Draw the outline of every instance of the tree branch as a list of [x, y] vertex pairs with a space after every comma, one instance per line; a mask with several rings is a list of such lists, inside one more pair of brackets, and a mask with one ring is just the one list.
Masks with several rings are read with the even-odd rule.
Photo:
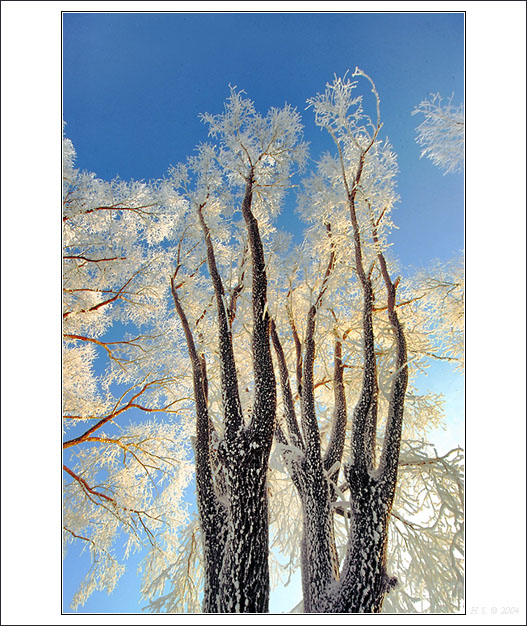
[[287, 295], [287, 310], [289, 323], [292, 331], [292, 334], [295, 347], [296, 361], [296, 377], [298, 398], [302, 398], [302, 381], [303, 361], [301, 344], [295, 323], [292, 309], [291, 298], [292, 294], [290, 289]]
[[78, 215], [85, 215], [93, 213], [99, 211], [128, 211], [136, 213], [139, 215], [154, 215], [154, 213], [145, 211], [143, 209], [155, 207], [157, 204], [151, 204], [138, 207], [129, 207], [107, 206], [102, 206], [96, 207], [83, 211], [78, 214], [67, 216], [63, 216], [63, 222], [65, 222], [73, 217], [75, 217]]
[[[79, 436], [63, 443], [63, 448], [65, 449], [81, 443], [94, 432], [100, 428], [105, 424], [124, 412], [132, 408], [136, 408], [148, 412], [160, 412], [165, 411], [169, 412], [168, 409], [176, 403], [180, 401], [179, 399], [163, 407], [157, 408], [150, 408], [142, 406], [134, 401], [144, 393], [148, 389], [155, 385], [159, 385], [168, 381], [165, 379], [159, 379], [148, 382], [144, 385], [141, 390], [134, 394], [127, 404], [119, 409], [115, 409], [103, 418], [94, 418], [94, 416], [88, 416], [86, 417], [66, 415], [65, 418], [74, 419], [100, 419], [97, 423]], [[132, 389], [132, 386], [122, 397]]]
[[249, 429], [252, 435], [262, 446], [262, 450], [268, 453], [272, 442], [276, 412], [276, 384], [269, 340], [269, 325], [270, 319], [267, 304], [267, 282], [264, 253], [259, 231], [258, 223], [252, 212], [252, 191], [254, 180], [254, 169], [251, 165], [246, 181], [245, 195], [242, 204], [242, 213], [247, 229], [252, 265], [252, 299], [253, 321], [252, 344], [255, 391], [253, 411]]
[[[113, 297], [108, 299], [109, 300], [102, 301], [88, 309], [83, 309], [75, 313], [83, 313], [95, 311], [102, 307], [112, 303], [119, 299], [123, 297], [123, 293], [126, 293], [125, 290], [135, 277], [143, 271], [148, 267], [148, 265], [142, 267], [134, 273], [124, 285], [117, 291]], [[68, 311], [62, 314], [64, 319], [73, 313], [73, 311]]]
[[225, 426], [225, 436], [227, 441], [233, 441], [239, 431], [243, 426], [243, 417], [239, 393], [237, 376], [232, 343], [232, 338], [223, 284], [217, 266], [210, 231], [205, 221], [203, 214], [204, 203], [197, 207], [199, 219], [204, 236], [207, 252], [207, 260], [216, 298], [219, 334], [220, 367]]
[[[396, 311], [396, 290], [399, 283], [399, 278], [393, 283], [390, 277], [384, 255], [378, 248], [378, 257], [384, 282], [386, 287], [387, 295], [388, 316], [396, 339], [396, 361], [395, 366], [396, 370], [392, 383], [384, 443], [379, 466], [379, 475], [384, 483], [384, 489], [385, 496], [390, 506], [393, 500], [397, 476], [397, 471], [402, 430], [402, 423], [406, 390], [408, 382], [407, 349], [405, 335]], [[378, 238], [377, 231], [374, 226], [373, 233], [374, 244], [378, 247]]]
[[[309, 309], [306, 327], [305, 342], [305, 347], [302, 378], [303, 382], [301, 404], [301, 420], [304, 439], [306, 446], [306, 455], [315, 455], [320, 463], [322, 462], [320, 456], [320, 435], [315, 412], [313, 372], [314, 372], [315, 348], [315, 342], [314, 337], [317, 312], [328, 285], [328, 281], [335, 263], [335, 249], [331, 241], [331, 251], [319, 294]], [[331, 227], [326, 223], [328, 235], [331, 239]]]
[[[347, 411], [346, 400], [343, 379], [342, 350], [342, 342], [336, 338], [334, 352], [334, 373], [333, 377], [334, 399], [334, 409], [332, 421], [332, 429], [329, 443], [325, 454], [323, 458], [324, 471], [328, 472], [338, 463], [342, 461], [346, 433]], [[337, 468], [329, 477], [331, 482], [336, 483], [338, 478], [339, 471]], [[335, 494], [332, 488], [331, 500], [334, 499]]]
[[247, 253], [247, 245], [245, 245], [242, 256], [241, 266], [242, 270], [238, 282], [231, 292], [231, 296], [229, 306], [229, 322], [231, 329], [236, 315], [237, 302], [238, 298], [243, 290], [244, 286], [245, 269], [244, 269], [246, 253]]
[[291, 390], [289, 375], [287, 364], [283, 350], [276, 328], [274, 320], [271, 320], [271, 337], [277, 357], [284, 408], [284, 413], [289, 435], [293, 445], [301, 450], [305, 450], [305, 445], [301, 434], [296, 415], [293, 398]]

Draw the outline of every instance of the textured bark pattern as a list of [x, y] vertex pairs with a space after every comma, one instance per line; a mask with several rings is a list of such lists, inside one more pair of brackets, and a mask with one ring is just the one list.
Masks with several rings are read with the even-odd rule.
[[196, 441], [195, 445], [197, 502], [203, 541], [204, 567], [204, 589], [203, 610], [208, 613], [218, 611], [219, 583], [227, 530], [227, 512], [218, 497], [218, 493], [213, 476], [210, 451], [211, 427], [207, 404], [207, 381], [205, 363], [198, 355], [188, 320], [178, 296], [174, 278], [171, 283], [175, 307], [181, 321], [185, 335], [193, 372], [193, 384], [196, 407]]
[[[327, 484], [322, 473], [322, 480], [304, 480], [301, 495], [303, 518], [302, 560], [302, 570], [304, 609], [305, 613], [318, 612], [320, 606], [324, 606], [328, 588], [335, 579], [335, 571], [338, 571], [338, 564], [334, 561], [336, 554], [330, 541], [332, 534], [332, 525]], [[304, 472], [304, 479], [313, 469]]]
[[220, 580], [219, 599], [219, 611], [227, 613], [261, 613], [268, 612], [269, 596], [268, 543], [268, 522], [266, 472], [266, 465], [263, 461], [261, 451], [253, 448], [249, 442], [232, 460], [233, 464], [229, 472], [228, 485], [229, 521]]
[[[373, 140], [362, 153], [351, 189], [343, 172], [353, 232], [355, 265], [363, 293], [362, 326], [363, 348], [363, 373], [361, 391], [353, 412], [350, 463], [345, 466], [345, 480], [350, 493], [350, 512], [343, 512], [350, 517], [351, 527], [344, 563], [340, 572], [334, 540], [332, 503], [335, 499], [335, 490], [327, 485], [337, 481], [342, 459], [347, 419], [347, 409], [343, 381], [342, 347], [340, 341], [336, 342], [334, 360], [334, 409], [332, 429], [329, 445], [323, 457], [320, 446], [320, 436], [315, 411], [313, 373], [315, 350], [314, 334], [317, 309], [334, 262], [333, 252], [319, 297], [309, 311], [303, 352], [299, 343], [294, 321], [290, 320], [295, 343], [301, 412], [302, 438], [299, 437], [294, 407], [290, 397], [288, 374], [278, 338], [273, 328], [273, 341], [278, 359], [289, 439], [303, 441], [303, 458], [289, 463], [292, 478], [301, 498], [303, 513], [303, 533], [301, 557], [304, 612], [309, 613], [380, 613], [385, 595], [396, 582], [386, 574], [387, 529], [396, 485], [403, 412], [407, 381], [407, 360], [405, 336], [395, 310], [396, 285], [391, 281], [383, 254], [379, 253], [378, 258], [387, 293], [389, 319], [396, 338], [396, 372], [392, 385], [384, 444], [378, 468], [375, 468], [375, 454], [378, 402], [378, 387], [373, 324], [373, 293], [370, 270], [366, 273], [363, 266], [361, 235], [355, 209], [356, 197], [367, 153], [373, 144]], [[286, 441], [286, 434], [280, 431], [280, 437]], [[377, 234], [374, 227], [373, 236], [377, 244]]]
[[341, 613], [375, 613], [380, 612], [385, 594], [387, 590], [385, 566], [387, 539], [388, 508], [383, 496], [382, 484], [367, 474], [356, 475], [351, 468], [348, 472], [348, 480], [353, 494], [352, 501], [352, 510], [351, 531], [347, 551], [347, 555], [342, 569], [341, 580], [328, 595], [327, 604], [319, 607], [321, 611]]
[[189, 324], [178, 297], [174, 279], [172, 285], [175, 306], [184, 330], [192, 366], [196, 409], [196, 465], [197, 500], [203, 539], [205, 571], [203, 611], [207, 613], [264, 613], [268, 611], [269, 599], [267, 466], [275, 428], [276, 386], [270, 348], [265, 262], [257, 222], [251, 211], [253, 172], [251, 167], [247, 180], [242, 210], [247, 229], [252, 262], [253, 346], [253, 362], [255, 393], [251, 422], [245, 426], [239, 395], [231, 331], [237, 294], [233, 294], [228, 312], [222, 280], [217, 267], [213, 243], [203, 213], [204, 205], [198, 206], [198, 215], [206, 245], [208, 266], [215, 294], [218, 320], [223, 422], [225, 434], [215, 453], [211, 447], [211, 437], [217, 438], [208, 415], [207, 400], [208, 386], [204, 359], [197, 354]]

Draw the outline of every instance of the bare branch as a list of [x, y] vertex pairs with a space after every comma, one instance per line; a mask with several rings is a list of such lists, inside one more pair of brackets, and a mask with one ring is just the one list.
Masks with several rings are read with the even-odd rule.
[[290, 438], [293, 445], [301, 450], [305, 449], [304, 442], [299, 427], [296, 415], [293, 398], [290, 385], [289, 374], [285, 357], [283, 350], [276, 328], [274, 320], [271, 320], [271, 337], [277, 358], [280, 376], [283, 404], [284, 402], [284, 412]]

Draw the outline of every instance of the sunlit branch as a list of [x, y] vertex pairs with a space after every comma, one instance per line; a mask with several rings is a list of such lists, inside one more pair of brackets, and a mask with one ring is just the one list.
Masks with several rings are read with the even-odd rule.
[[263, 452], [268, 452], [272, 443], [273, 425], [275, 420], [276, 402], [276, 385], [269, 338], [269, 327], [270, 319], [267, 300], [267, 281], [265, 260], [258, 223], [252, 211], [252, 190], [255, 173], [252, 165], [246, 179], [246, 186], [242, 206], [242, 215], [247, 229], [249, 246], [251, 254], [252, 280], [252, 304], [253, 322], [252, 341], [253, 363], [255, 390], [253, 412], [249, 428], [254, 437], [261, 443]]
[[[394, 303], [394, 308], [396, 309], [418, 301], [427, 296], [423, 293], [422, 295], [412, 298], [408, 300], [397, 303], [398, 302]], [[382, 312], [388, 310], [388, 305], [384, 305], [386, 306], [382, 306], [376, 307], [375, 305], [372, 309], [373, 312]]]
[[[171, 280], [171, 288], [176, 310], [181, 322], [184, 332], [193, 372], [193, 387], [196, 410], [196, 443], [195, 447], [197, 500], [205, 546], [206, 553], [220, 548], [221, 541], [217, 534], [223, 523], [223, 510], [217, 498], [216, 488], [220, 491], [219, 480], [214, 481], [213, 460], [211, 453], [211, 437], [213, 429], [208, 409], [208, 383], [205, 358], [198, 355], [189, 322], [179, 298], [175, 282], [177, 270]], [[206, 577], [214, 574], [207, 570]], [[218, 563], [211, 566], [217, 567]]]
[[[63, 466], [64, 471], [72, 477], [81, 487], [84, 493], [93, 504], [97, 506], [101, 506], [107, 510], [130, 528], [136, 530], [134, 531], [138, 537], [136, 522], [133, 517], [128, 520], [122, 518], [119, 514], [119, 509], [131, 513], [135, 513], [152, 546], [158, 547], [152, 532], [146, 525], [142, 518], [144, 516], [157, 522], [167, 523], [161, 517], [151, 515], [146, 511], [119, 505], [115, 499], [91, 487], [83, 478], [79, 476], [64, 464]], [[93, 497], [102, 499], [100, 501], [95, 500]]]
[[76, 533], [69, 528], [63, 524], [63, 530], [71, 534], [74, 538], [82, 540], [87, 542], [91, 544], [96, 551], [100, 553], [105, 555], [106, 558], [113, 562], [117, 562], [114, 556], [100, 545], [99, 545], [92, 539]]
[[[334, 352], [334, 372], [333, 376], [334, 406], [333, 416], [331, 422], [332, 429], [327, 449], [323, 459], [324, 468], [327, 473], [337, 464], [341, 464], [343, 453], [346, 433], [347, 409], [343, 377], [342, 350], [342, 342], [336, 338]], [[334, 483], [337, 479], [339, 472], [337, 468], [329, 477], [330, 481]], [[335, 494], [332, 492], [332, 499]]]
[[63, 470], [67, 473], [81, 485], [84, 491], [92, 495], [103, 499], [108, 502], [110, 502], [115, 506], [117, 506], [115, 502], [114, 498], [111, 497], [90, 487], [86, 481], [82, 478], [76, 474], [69, 468], [63, 464]]
[[127, 211], [131, 212], [136, 213], [141, 216], [146, 215], [155, 215], [155, 213], [145, 211], [144, 209], [156, 207], [156, 204], [147, 205], [136, 207], [130, 207], [108, 206], [101, 206], [92, 208], [74, 215], [67, 216], [63, 216], [63, 223], [70, 219], [79, 215], [85, 215], [93, 213], [99, 211]]
[[77, 534], [70, 529], [65, 526], [63, 526], [63, 530], [64, 530], [69, 533], [75, 538], [83, 540], [92, 544], [95, 545], [94, 541], [91, 539], [81, 535]]
[[[112, 303], [119, 299], [125, 299], [124, 296], [126, 293], [126, 289], [136, 276], [146, 270], [150, 263], [142, 267], [134, 273], [124, 285], [117, 291], [113, 297], [106, 300], [102, 301], [88, 309], [83, 309], [74, 313], [83, 313], [95, 311], [102, 307]], [[62, 314], [64, 319], [75, 312], [72, 311], [68, 311]]]
[[428, 465], [440, 462], [448, 458], [452, 453], [457, 452], [463, 452], [463, 449], [459, 447], [450, 450], [445, 454], [441, 456], [432, 457], [430, 458], [418, 459], [410, 461], [399, 461], [399, 467], [417, 466], [424, 465]]
[[168, 457], [163, 457], [147, 450], [141, 447], [140, 443], [131, 442], [129, 443], [123, 442], [121, 438], [95, 437], [88, 437], [84, 439], [83, 443], [105, 443], [114, 444], [121, 448], [124, 452], [123, 459], [123, 463], [126, 464], [126, 454], [130, 454], [140, 466], [141, 465], [155, 486], [155, 484], [150, 475], [149, 468], [156, 470], [162, 473], [167, 473], [158, 465], [154, 465], [146, 463], [139, 458], [137, 452], [140, 452], [146, 456], [150, 457], [168, 465], [176, 466], [175, 462]]
[[245, 258], [248, 251], [247, 245], [245, 245], [242, 256], [241, 265], [242, 270], [238, 281], [236, 285], [231, 292], [231, 296], [228, 310], [229, 312], [229, 321], [231, 328], [234, 321], [236, 315], [237, 301], [244, 287], [244, 283], [245, 271], [244, 267], [245, 263]]
[[298, 397], [302, 397], [302, 378], [303, 362], [302, 349], [300, 340], [294, 319], [291, 300], [292, 298], [292, 290], [290, 289], [287, 295], [287, 309], [288, 319], [291, 329], [295, 347], [296, 361], [296, 371], [297, 393]]
[[[173, 276], [174, 281], [184, 263], [181, 258], [181, 249], [185, 234], [187, 229], [185, 229], [178, 243], [177, 251], [176, 266]], [[185, 279], [179, 283], [174, 285], [176, 290], [180, 289], [189, 278], [193, 278], [199, 271], [206, 261], [201, 261], [193, 272], [189, 273]], [[197, 241], [185, 254], [185, 258], [189, 257], [194, 250], [200, 244]]]
[[271, 330], [271, 337], [277, 358], [279, 370], [285, 418], [292, 444], [301, 450], [305, 450], [304, 442], [299, 427], [295, 411], [293, 397], [292, 395], [287, 364], [283, 350], [276, 328], [274, 320], [272, 319], [270, 328]]
[[[118, 409], [116, 408], [109, 414], [99, 419], [97, 423], [80, 436], [63, 443], [63, 448], [65, 449], [82, 442], [94, 432], [100, 428], [105, 424], [124, 412], [134, 408], [147, 412], [176, 412], [169, 409], [177, 403], [182, 401], [182, 399], [178, 399], [162, 407], [152, 408], [146, 407], [135, 402], [143, 393], [153, 387], [165, 384], [170, 379], [160, 379], [151, 381], [145, 384], [140, 391], [133, 395], [131, 399], [122, 407]], [[78, 416], [66, 415], [65, 418], [74, 419], [94, 419], [93, 415], [82, 418]], [[122, 397], [130, 391], [129, 389]]]
[[116, 356], [110, 346], [117, 345], [128, 345], [137, 348], [143, 352], [146, 352], [145, 348], [139, 344], [134, 343], [143, 337], [138, 337], [132, 340], [127, 341], [109, 342], [105, 342], [92, 338], [80, 335], [70, 334], [65, 334], [63, 338], [92, 343], [98, 345], [106, 350], [108, 357], [120, 366], [124, 371], [123, 363], [128, 363], [133, 362], [133, 359]]
[[113, 257], [98, 259], [91, 259], [82, 255], [64, 255], [62, 259], [69, 260], [81, 260], [86, 262], [79, 266], [80, 267], [84, 266], [87, 263], [98, 263], [114, 261], [119, 260], [126, 260], [127, 257]]
[[319, 293], [309, 310], [306, 326], [305, 341], [305, 346], [302, 378], [303, 382], [301, 408], [301, 421], [307, 453], [315, 455], [320, 463], [320, 435], [315, 412], [314, 393], [314, 382], [313, 377], [315, 354], [315, 342], [314, 337], [317, 312], [328, 285], [329, 278], [334, 267], [336, 254], [331, 235], [331, 225], [325, 224], [331, 244], [331, 250]]
[[399, 282], [399, 277], [393, 283], [389, 274], [385, 257], [380, 249], [377, 231], [374, 226], [372, 236], [378, 251], [377, 255], [387, 293], [388, 316], [395, 336], [397, 353], [395, 366], [396, 370], [392, 384], [385, 438], [379, 466], [379, 472], [385, 483], [385, 493], [391, 504], [397, 477], [397, 472], [405, 397], [408, 380], [407, 351], [406, 340], [404, 332], [396, 311], [396, 292]]

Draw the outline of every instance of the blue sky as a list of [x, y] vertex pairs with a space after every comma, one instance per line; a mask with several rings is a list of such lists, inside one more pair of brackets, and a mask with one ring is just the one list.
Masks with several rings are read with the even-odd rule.
[[[464, 15], [460, 13], [118, 13], [64, 13], [63, 18], [63, 119], [67, 122], [66, 133], [78, 151], [77, 167], [92, 171], [102, 178], [151, 179], [163, 177], [170, 166], [186, 159], [198, 143], [207, 140], [206, 129], [197, 114], [221, 112], [230, 84], [244, 90], [261, 112], [287, 102], [301, 110], [313, 159], [331, 147], [327, 137], [314, 125], [312, 111], [305, 111], [307, 99], [324, 90], [335, 74], [342, 75], [358, 66], [373, 78], [380, 96], [384, 130], [398, 155], [400, 203], [393, 217], [400, 229], [393, 232], [394, 251], [405, 268], [426, 266], [437, 258], [446, 261], [464, 248], [464, 176], [444, 176], [429, 160], [419, 160], [419, 148], [415, 143], [415, 128], [420, 121], [410, 111], [433, 91], [460, 102], [464, 101]], [[137, 612], [139, 584], [132, 565], [111, 596], [96, 592], [80, 611], [84, 612]], [[443, 368], [429, 383], [429, 389], [450, 388], [449, 406], [457, 416], [456, 443], [461, 443], [463, 427], [458, 415], [463, 409], [462, 380]], [[64, 610], [68, 610], [69, 602], [88, 565], [88, 554], [83, 557], [73, 548], [64, 563]], [[300, 237], [302, 228], [293, 212], [295, 198], [291, 195], [281, 217], [281, 227]], [[283, 601], [274, 597], [271, 610], [288, 610], [299, 600], [297, 583], [282, 592]]]
[[[426, 266], [435, 259], [447, 260], [464, 248], [464, 176], [444, 176], [429, 160], [419, 160], [419, 148], [415, 143], [415, 128], [420, 121], [410, 111], [433, 91], [460, 102], [464, 101], [464, 14], [458, 13], [120, 13], [64, 13], [63, 18], [63, 119], [67, 122], [66, 133], [78, 151], [77, 167], [92, 171], [102, 178], [153, 179], [165, 176], [170, 165], [185, 160], [199, 142], [207, 140], [206, 129], [197, 114], [221, 112], [230, 84], [244, 90], [261, 112], [288, 103], [301, 110], [313, 159], [331, 147], [327, 137], [314, 125], [312, 111], [305, 111], [307, 99], [324, 90], [335, 74], [342, 75], [358, 66], [372, 77], [380, 94], [384, 135], [389, 137], [399, 158], [399, 192], [402, 199], [393, 217], [400, 229], [393, 232], [394, 251], [405, 268]], [[96, 592], [81, 610], [85, 612], [137, 611], [138, 581], [132, 565], [112, 596]], [[450, 388], [449, 406], [457, 416], [456, 443], [462, 443], [463, 425], [458, 416], [463, 409], [462, 380], [443, 368], [429, 383], [429, 389]], [[81, 557], [73, 548], [65, 561], [64, 610], [88, 566], [88, 556]], [[301, 226], [293, 212], [295, 198], [291, 195], [281, 217], [281, 227], [301, 237]], [[273, 597], [272, 610], [288, 610], [299, 600], [297, 583], [282, 592], [283, 601]]]
[[[245, 91], [261, 112], [287, 102], [303, 113], [306, 136], [314, 158], [331, 147], [328, 138], [314, 126], [312, 111], [305, 111], [306, 99], [323, 90], [332, 77], [360, 67], [374, 79], [380, 95], [385, 136], [389, 137], [399, 157], [399, 191], [402, 201], [393, 218], [401, 229], [393, 234], [394, 247], [403, 265], [426, 265], [435, 258], [448, 258], [463, 249], [463, 176], [445, 176], [428, 160], [419, 160], [419, 149], [414, 140], [418, 117], [409, 114], [432, 91], [460, 102], [464, 101], [464, 14], [458, 13], [130, 13], [99, 14], [67, 13], [63, 17], [63, 117], [67, 123], [66, 132], [78, 151], [78, 166], [104, 178], [145, 179], [164, 177], [170, 164], [185, 160], [199, 142], [206, 141], [206, 129], [197, 114], [221, 112], [230, 83]], [[298, 231], [298, 223], [292, 214], [284, 212], [283, 227]]]

